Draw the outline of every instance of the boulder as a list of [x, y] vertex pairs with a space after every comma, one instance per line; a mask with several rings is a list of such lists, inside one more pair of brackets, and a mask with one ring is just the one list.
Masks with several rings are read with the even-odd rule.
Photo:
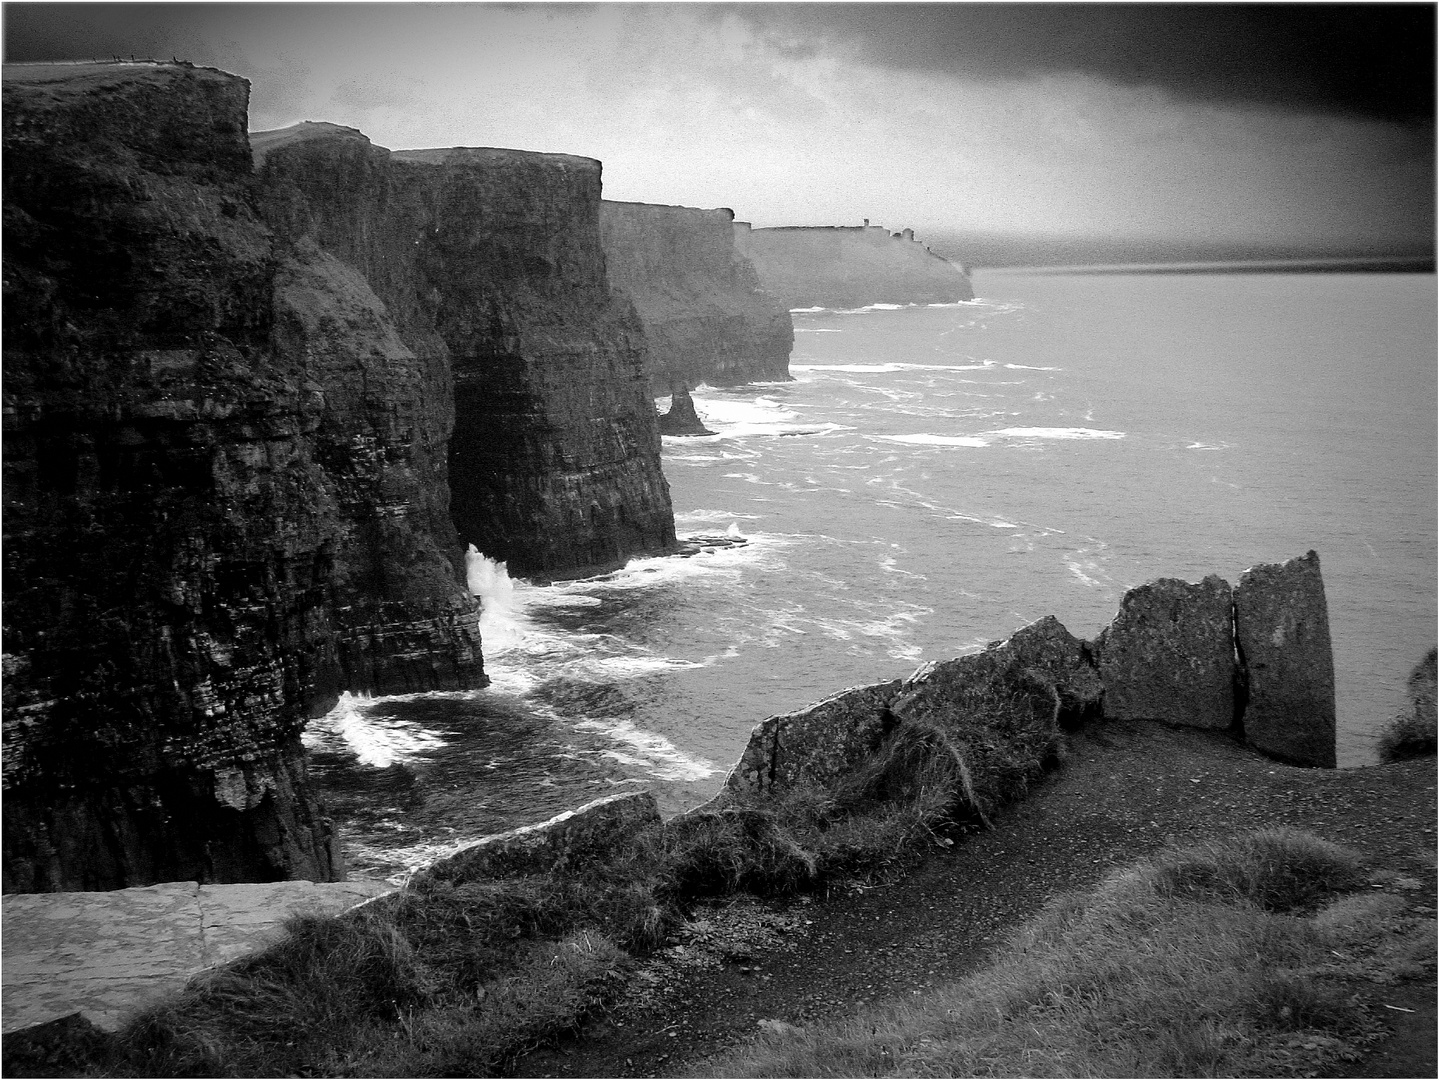
[[1313, 551], [1281, 564], [1261, 564], [1246, 570], [1234, 592], [1236, 638], [1242, 663], [1247, 667], [1248, 701], [1243, 720], [1246, 741], [1260, 751], [1292, 764], [1333, 768], [1336, 764], [1334, 668], [1324, 589], [1318, 554]]
[[757, 724], [741, 756], [726, 781], [725, 791], [737, 793], [783, 790], [804, 784], [828, 784], [848, 771], [877, 749], [895, 722], [887, 707], [902, 683], [896, 681], [849, 689], [797, 712], [772, 716]]
[[486, 837], [465, 846], [416, 873], [412, 886], [435, 880], [459, 884], [482, 879], [517, 874], [535, 874], [569, 870], [589, 862], [601, 860], [630, 845], [637, 833], [661, 820], [654, 797], [649, 791], [642, 791], [610, 796], [557, 815], [545, 822]]
[[1232, 589], [1224, 580], [1212, 574], [1197, 584], [1167, 577], [1130, 589], [1123, 597], [1118, 614], [1094, 643], [1103, 688], [1105, 718], [1126, 720], [1141, 719], [1209, 729], [1227, 730], [1235, 721], [1235, 666]]

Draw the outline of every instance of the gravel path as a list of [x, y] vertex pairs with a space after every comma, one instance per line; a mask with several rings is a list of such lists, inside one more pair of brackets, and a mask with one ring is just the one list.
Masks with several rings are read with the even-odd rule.
[[[787, 905], [742, 902], [708, 911], [691, 935], [645, 968], [628, 1000], [609, 1017], [556, 1047], [537, 1049], [519, 1061], [514, 1075], [582, 1077], [663, 1076], [703, 1068], [702, 1059], [750, 1038], [762, 1023], [795, 1023], [835, 1016], [865, 1002], [908, 994], [970, 973], [1008, 932], [1058, 892], [1086, 887], [1111, 868], [1152, 852], [1168, 839], [1213, 839], [1277, 825], [1291, 825], [1353, 847], [1392, 878], [1406, 880], [1412, 908], [1434, 917], [1436, 776], [1433, 759], [1381, 767], [1335, 771], [1291, 768], [1247, 752], [1223, 736], [1144, 723], [1106, 723], [1071, 737], [1069, 760], [1022, 801], [996, 817], [994, 830], [976, 834], [933, 856], [900, 882], [866, 889], [844, 888]], [[1408, 1036], [1390, 1040], [1349, 1074], [1435, 1076], [1432, 981], [1393, 989], [1411, 1003], [1427, 1003], [1428, 1013], [1394, 1013]]]

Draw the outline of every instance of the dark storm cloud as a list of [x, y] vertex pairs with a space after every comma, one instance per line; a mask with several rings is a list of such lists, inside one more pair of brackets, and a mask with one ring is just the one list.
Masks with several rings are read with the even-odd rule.
[[1434, 116], [1435, 8], [1429, 4], [1121, 4], [742, 5], [732, 9], [767, 32], [778, 46], [804, 51], [820, 40], [854, 50], [872, 63], [892, 68], [936, 72], [985, 80], [1071, 73], [1095, 75], [1122, 85], [1154, 85], [1187, 100], [1255, 104], [1385, 120], [1417, 120]]

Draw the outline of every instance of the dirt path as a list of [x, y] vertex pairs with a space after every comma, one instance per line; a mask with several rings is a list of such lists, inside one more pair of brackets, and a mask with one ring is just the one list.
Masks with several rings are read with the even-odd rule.
[[[1154, 851], [1168, 839], [1212, 839], [1281, 824], [1301, 828], [1360, 850], [1374, 869], [1390, 870], [1386, 891], [1401, 891], [1414, 909], [1434, 917], [1436, 776], [1433, 759], [1379, 768], [1331, 771], [1290, 768], [1250, 754], [1223, 737], [1153, 725], [1110, 723], [1072, 737], [1069, 761], [1018, 804], [997, 817], [994, 830], [968, 837], [895, 884], [867, 889], [846, 889], [786, 906], [742, 903], [709, 914], [695, 934], [647, 972], [624, 1007], [557, 1047], [537, 1049], [519, 1061], [514, 1075], [581, 1077], [662, 1076], [700, 1069], [705, 1058], [747, 1039], [767, 1020], [798, 1024], [843, 1013], [864, 1002], [908, 994], [968, 974], [1010, 930], [1057, 892], [1089, 886], [1110, 868]], [[1377, 988], [1413, 1013], [1390, 1011], [1399, 1031], [1362, 1061], [1346, 1066], [1352, 1076], [1435, 1076], [1434, 985], [1432, 978], [1426, 983]]]

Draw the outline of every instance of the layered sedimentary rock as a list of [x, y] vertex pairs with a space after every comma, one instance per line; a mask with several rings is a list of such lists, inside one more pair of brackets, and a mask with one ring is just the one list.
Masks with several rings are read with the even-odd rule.
[[1235, 722], [1235, 661], [1232, 592], [1227, 582], [1213, 574], [1196, 584], [1169, 578], [1157, 580], [1127, 591], [1114, 621], [1096, 638], [1095, 647], [1104, 694], [1104, 715], [1112, 719], [1146, 719], [1211, 729], [1227, 729]]
[[1333, 768], [1336, 764], [1334, 672], [1325, 594], [1317, 552], [1278, 564], [1262, 564], [1246, 570], [1234, 592], [1236, 638], [1241, 659], [1247, 671], [1248, 699], [1243, 718], [1245, 738], [1251, 745], [1275, 757], [1296, 764]]
[[659, 464], [659, 439], [643, 367], [644, 331], [630, 304], [611, 293], [599, 236], [600, 164], [592, 159], [487, 148], [390, 152], [351, 129], [308, 123], [253, 138], [267, 218], [282, 236], [311, 236], [320, 248], [358, 271], [389, 312], [403, 341], [419, 355], [436, 359], [430, 370], [437, 386], [453, 379], [454, 425], [448, 444], [449, 513], [460, 542], [506, 562], [516, 576], [551, 578], [613, 568], [635, 553], [673, 550], [674, 536], [668, 489]]
[[84, 890], [189, 878], [205, 882], [335, 877], [342, 873], [331, 830], [308, 791], [299, 736], [307, 707], [335, 680], [335, 636], [327, 615], [340, 539], [335, 493], [315, 450], [326, 402], [299, 358], [272, 347], [274, 266], [268, 234], [248, 202], [247, 83], [216, 72], [170, 66], [7, 69], [4, 90], [5, 449], [4, 478], [4, 886], [7, 891]]
[[647, 369], [655, 396], [670, 393], [673, 386], [718, 385], [789, 379], [788, 361], [793, 343], [793, 324], [786, 304], [762, 290], [752, 264], [736, 251], [732, 211], [607, 201], [601, 205], [601, 230], [610, 282], [632, 300], [643, 323], [647, 343]]
[[959, 268], [914, 239], [913, 230], [893, 234], [880, 227], [790, 227], [754, 229], [746, 222], [735, 222], [735, 249], [754, 265], [762, 287], [792, 308], [822, 307], [852, 308], [873, 304], [945, 303], [974, 299], [970, 280]]

